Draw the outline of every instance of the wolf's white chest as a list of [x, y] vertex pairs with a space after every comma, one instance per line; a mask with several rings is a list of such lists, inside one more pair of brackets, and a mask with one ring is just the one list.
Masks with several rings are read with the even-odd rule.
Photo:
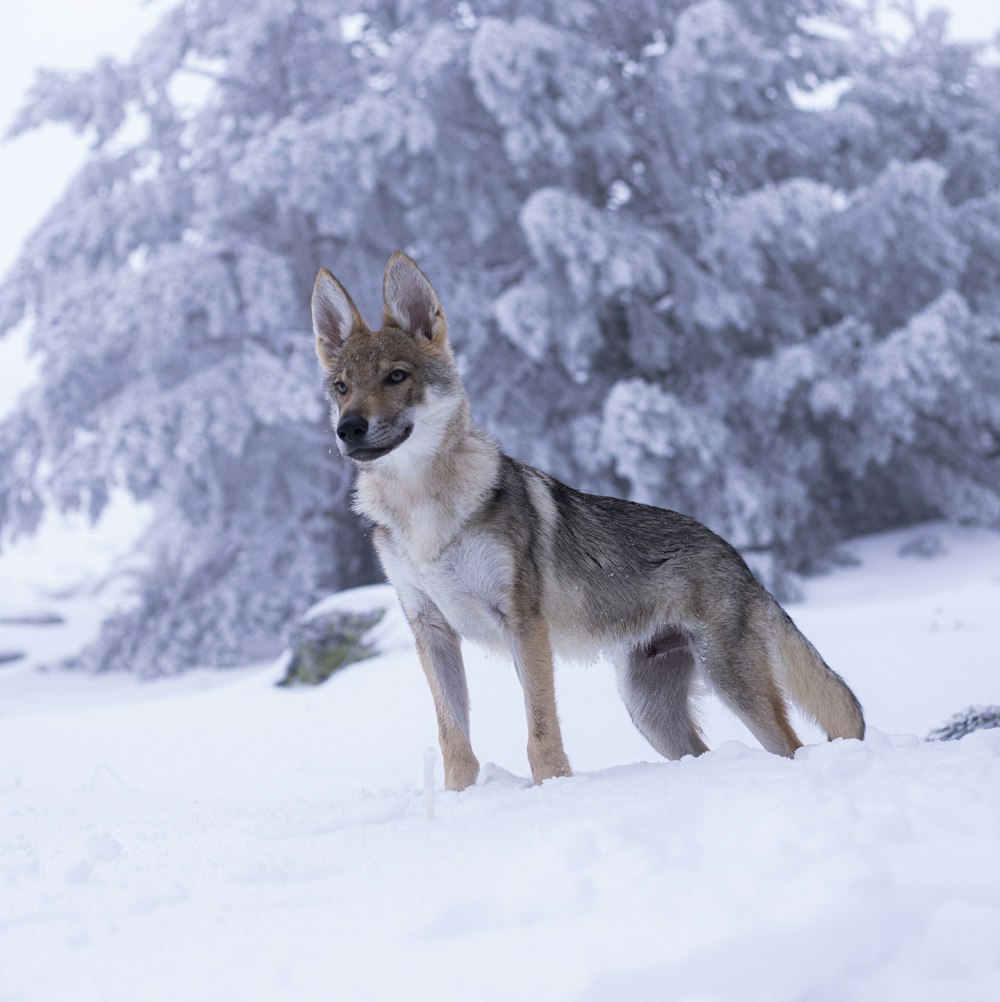
[[491, 646], [504, 643], [511, 613], [513, 562], [509, 553], [484, 534], [468, 534], [447, 546], [435, 560], [425, 563], [414, 560], [401, 547], [390, 542], [379, 547], [386, 573], [409, 612], [418, 612], [422, 595], [430, 599], [455, 631], [465, 638]]

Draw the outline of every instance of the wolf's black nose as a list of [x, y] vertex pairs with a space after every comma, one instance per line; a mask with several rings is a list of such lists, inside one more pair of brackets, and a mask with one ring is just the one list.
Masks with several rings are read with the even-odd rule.
[[350, 446], [358, 446], [364, 439], [370, 423], [360, 414], [355, 413], [344, 416], [337, 424], [337, 436]]

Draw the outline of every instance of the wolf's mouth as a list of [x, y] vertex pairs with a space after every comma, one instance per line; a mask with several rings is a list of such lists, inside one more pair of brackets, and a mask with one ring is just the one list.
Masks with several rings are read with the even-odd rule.
[[389, 445], [375, 448], [363, 447], [354, 448], [347, 452], [347, 456], [352, 460], [360, 462], [368, 462], [382, 457], [391, 452], [409, 438], [413, 430], [413, 424], [406, 426], [399, 438]]

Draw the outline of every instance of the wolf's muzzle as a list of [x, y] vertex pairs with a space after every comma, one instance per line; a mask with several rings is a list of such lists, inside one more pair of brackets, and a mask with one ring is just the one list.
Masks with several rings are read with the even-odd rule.
[[346, 415], [338, 422], [336, 434], [350, 448], [356, 448], [362, 444], [368, 431], [369, 423], [367, 419], [358, 413], [351, 413]]
[[408, 439], [413, 430], [413, 424], [406, 425], [400, 432], [395, 426], [388, 426], [376, 420], [374, 428], [366, 418], [356, 412], [347, 414], [337, 424], [337, 434], [340, 441], [340, 451], [349, 458], [359, 462], [368, 462], [386, 455]]

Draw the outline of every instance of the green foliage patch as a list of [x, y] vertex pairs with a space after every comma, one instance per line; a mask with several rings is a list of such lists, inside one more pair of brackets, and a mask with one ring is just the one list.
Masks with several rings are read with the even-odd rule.
[[379, 652], [368, 638], [369, 631], [383, 619], [386, 610], [377, 609], [367, 612], [336, 611], [300, 622], [291, 631], [289, 643], [292, 653], [286, 673], [278, 686], [320, 685], [337, 671], [346, 666], [370, 658]]

